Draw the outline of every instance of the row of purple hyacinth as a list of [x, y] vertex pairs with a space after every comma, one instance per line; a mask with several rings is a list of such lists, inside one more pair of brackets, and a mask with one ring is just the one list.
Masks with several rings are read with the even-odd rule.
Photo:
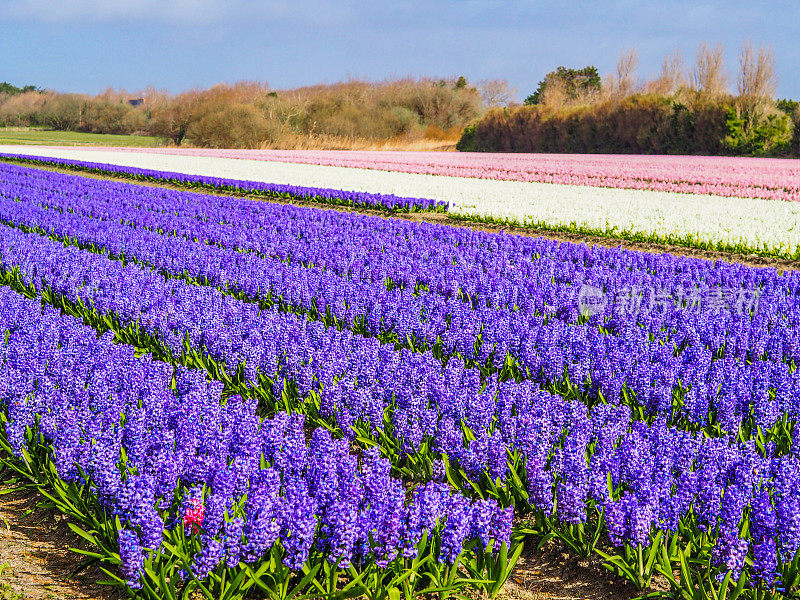
[[[50, 241], [41, 237], [1, 228], [3, 264], [18, 264], [31, 283], [41, 281], [74, 300], [79, 300], [102, 314], [116, 313], [129, 323], [141, 314], [140, 326], [168, 344], [176, 356], [183, 351], [183, 336], [188, 330], [192, 348], [207, 348], [211, 356], [231, 366], [240, 363], [242, 356], [222, 353], [216, 349], [231, 350], [233, 341], [272, 341], [269, 361], [257, 361], [253, 352], [245, 357], [245, 370], [254, 383], [256, 366], [280, 383], [285, 376], [297, 383], [301, 397], [314, 390], [321, 395], [323, 414], [333, 414], [343, 430], [358, 420], [368, 420], [374, 428], [382, 428], [384, 408], [394, 399], [399, 404], [393, 416], [393, 430], [410, 452], [417, 448], [423, 438], [432, 437], [437, 448], [463, 462], [474, 477], [489, 467], [495, 476], [505, 476], [503, 465], [506, 448], [514, 449], [530, 443], [512, 438], [510, 431], [502, 431], [510, 410], [526, 417], [537, 405], [561, 406], [553, 396], [534, 392], [530, 385], [504, 384], [499, 394], [494, 381], [483, 390], [476, 373], [451, 360], [443, 374], [440, 363], [425, 354], [397, 353], [370, 340], [278, 313], [264, 312], [207, 288], [189, 285], [179, 280], [167, 280], [132, 265], [125, 266], [98, 255], [91, 255]], [[457, 424], [462, 420], [480, 437], [465, 450]], [[247, 310], [256, 319], [237, 328], [234, 317]], [[216, 332], [213, 323], [227, 323], [227, 329]], [[202, 315], [209, 319], [208, 326], [197, 318]], [[242, 332], [256, 333], [242, 340]], [[427, 385], [414, 383], [421, 378]]]
[[[339, 321], [349, 325], [358, 318], [373, 336], [381, 331], [393, 331], [401, 341], [411, 335], [417, 343], [429, 347], [438, 340], [444, 351], [484, 362], [492, 351], [500, 364], [509, 350], [525, 369], [532, 364], [510, 346], [518, 345], [517, 332], [529, 331], [552, 319], [574, 322], [579, 314], [576, 297], [579, 280], [554, 285], [548, 280], [522, 279], [538, 285], [527, 296], [517, 293], [514, 308], [469, 313], [459, 303], [429, 294], [386, 294], [382, 282], [372, 287], [360, 280], [369, 275], [362, 268], [354, 276], [359, 282], [347, 284], [322, 276], [318, 267], [309, 272], [277, 267], [273, 264], [208, 250], [204, 256], [176, 261], [168, 257], [175, 270], [191, 272], [197, 277], [252, 294], [257, 281], [260, 291], [287, 297], [307, 307], [312, 303], [331, 308]], [[774, 271], [749, 269], [737, 275], [730, 269], [718, 268], [706, 277], [714, 286], [724, 282], [740, 290], [755, 284], [765, 296], [765, 308], [752, 317], [747, 313], [728, 311], [718, 314], [691, 312], [672, 302], [646, 313], [631, 315], [610, 304], [605, 314], [593, 317], [595, 323], [602, 321], [606, 330], [629, 336], [633, 322], [645, 330], [632, 333], [672, 342], [677, 351], [689, 344], [706, 346], [713, 356], [723, 348], [726, 355], [743, 361], [756, 360], [766, 353], [770, 360], [796, 361], [800, 352], [800, 330], [794, 298], [784, 299], [787, 284], [793, 284], [791, 276], [777, 277]], [[146, 204], [152, 191], [130, 186], [108, 188], [96, 182], [74, 182], [82, 178], [55, 176], [48, 186], [49, 173], [37, 176], [36, 186], [50, 189], [67, 188], [66, 209], [100, 218], [112, 216], [138, 226], [169, 230], [169, 221], [185, 210], [197, 210], [186, 197], [169, 191], [168, 209], [164, 209], [157, 197], [151, 203], [152, 211], [120, 209], [103, 197], [117, 198], [120, 193]], [[177, 234], [206, 241], [221, 239], [212, 232], [232, 230], [239, 234], [260, 229], [256, 225], [240, 230], [216, 223], [223, 218], [219, 198], [211, 197], [208, 206], [182, 224]], [[622, 269], [619, 276], [599, 280], [589, 268], [585, 279], [607, 287], [610, 295], [619, 290], [648, 283], [638, 276], [650, 269]], [[317, 234], [292, 229], [291, 236], [271, 236], [271, 244], [282, 243], [290, 257], [298, 240], [311, 240], [314, 246], [324, 246]], [[324, 239], [337, 238], [329, 232], [340, 231], [347, 235], [356, 228], [357, 219], [349, 215], [345, 227], [326, 226]], [[556, 259], [536, 259], [539, 275], [553, 273], [553, 265], [565, 260], [563, 251]], [[477, 301], [484, 299], [469, 285], [458, 288], [465, 272], [449, 271], [450, 287], [472, 290]], [[380, 263], [391, 253], [393, 239], [381, 240]], [[312, 222], [321, 211], [302, 210], [303, 222]], [[367, 241], [360, 239], [338, 245], [342, 248], [361, 248]], [[286, 222], [291, 215], [275, 214], [268, 222]], [[54, 196], [46, 193], [40, 202], [60, 204]], [[237, 212], [230, 222], [247, 222], [246, 216]], [[499, 260], [478, 260], [478, 265], [504, 261], [502, 252]], [[649, 288], [663, 285], [651, 277]], [[324, 255], [335, 256], [337, 252], [327, 247]], [[387, 279], [398, 280], [403, 278], [392, 272]], [[153, 260], [151, 264], [164, 268], [163, 261]], [[688, 281], [691, 288], [705, 278]], [[8, 195], [21, 193], [13, 185]], [[520, 280], [508, 281], [518, 290]], [[709, 262], [694, 261], [697, 265], [708, 267]], [[226, 245], [235, 247], [235, 241], [229, 238]], [[29, 169], [16, 169], [30, 177]], [[154, 212], [163, 217], [153, 223]], [[80, 196], [78, 200], [69, 201], [69, 195]], [[515, 259], [517, 265], [533, 263]], [[248, 261], [244, 269], [235, 263]], [[474, 347], [479, 334], [482, 344]], [[453, 247], [464, 248], [463, 240]], [[476, 260], [472, 255], [465, 265]], [[326, 286], [337, 288], [333, 294]], [[214, 216], [202, 219], [206, 212]], [[260, 207], [265, 203], [248, 203]]]
[[[38, 391], [31, 388], [35, 376], [54, 385], [25, 401], [9, 401], [9, 439], [19, 444], [25, 427], [44, 414], [40, 426], [54, 446], [59, 473], [67, 482], [79, 478], [74, 468], [79, 465], [95, 482], [97, 495], [116, 510], [127, 524], [122, 550], [128, 575], [133, 583], [143, 555], [139, 548], [155, 546], [165, 520], [153, 510], [155, 500], [162, 497], [180, 514], [192, 504], [188, 486], [209, 481], [212, 492], [204, 500], [202, 551], [193, 566], [199, 576], [222, 561], [247, 558], [293, 524], [307, 524], [309, 499], [331, 480], [316, 483], [328, 471], [319, 466], [346, 449], [321, 433], [317, 453], [295, 454], [305, 438], [300, 422], [286, 417], [260, 425], [253, 404], [229, 398], [225, 408], [219, 408], [219, 384], [204, 385], [201, 377], [182, 372], [174, 399], [159, 391], [171, 370], [162, 363], [138, 360], [151, 371], [140, 371], [115, 364], [113, 356], [133, 356], [132, 350], [111, 344], [108, 336], [96, 341], [78, 321], [44, 310], [51, 318], [30, 337], [11, 335], [7, 344], [23, 339], [9, 354], [14, 360], [6, 365], [13, 399]], [[489, 457], [490, 464], [473, 465], [490, 471], [491, 476], [504, 476], [506, 447], [498, 447], [497, 440], [513, 440], [513, 451], [525, 457], [526, 469], [520, 475], [526, 482], [531, 506], [546, 516], [556, 512], [558, 522], [587, 523], [596, 510], [603, 510], [611, 542], [648, 546], [654, 528], [676, 533], [689, 526], [709, 531], [715, 540], [715, 559], [723, 571], [742, 569], [745, 553], [752, 547], [755, 575], [771, 582], [780, 562], [800, 548], [800, 464], [795, 455], [763, 457], [753, 445], [737, 445], [664, 426], [633, 424], [627, 407], [601, 406], [591, 412], [580, 404], [534, 392], [526, 385], [505, 384], [496, 392], [500, 415], [494, 435], [473, 445], [460, 458], [466, 464]], [[280, 512], [251, 512], [250, 496], [274, 510], [275, 476], [263, 474], [252, 452], [260, 450], [286, 478], [286, 469], [307, 468], [305, 487], [286, 486]], [[122, 482], [114, 466], [122, 444], [138, 474]], [[377, 469], [385, 478], [369, 488], [370, 470], [355, 481], [364, 481], [363, 497], [371, 499], [370, 490], [394, 489], [386, 483], [386, 466]], [[442, 419], [444, 432], [437, 443], [440, 448], [448, 435], [454, 446], [463, 445], [463, 434]], [[332, 552], [355, 552], [356, 545], [336, 537], [326, 542]], [[340, 500], [351, 496], [352, 473], [336, 478]], [[494, 402], [490, 390], [464, 401], [487, 408]], [[251, 492], [242, 506], [229, 502], [258, 481], [258, 497]], [[291, 557], [305, 557], [296, 537], [285, 541]], [[63, 340], [84, 341], [104, 345], [77, 350]], [[58, 323], [67, 323], [83, 335], [64, 335]], [[139, 388], [146, 385], [148, 401], [138, 408]], [[240, 452], [237, 460], [219, 458], [219, 451]], [[387, 534], [404, 541], [404, 529], [389, 528]], [[181, 509], [175, 509], [179, 498], [168, 497], [179, 481]], [[56, 359], [51, 359], [46, 345], [33, 340], [49, 339]], [[243, 522], [232, 517], [238, 505], [247, 518]], [[351, 535], [353, 530], [338, 522], [336, 532]], [[751, 534], [749, 538], [740, 538], [740, 528], [745, 522]], [[111, 376], [123, 372], [130, 389]], [[58, 372], [60, 378], [48, 379], [63, 363], [70, 366]], [[116, 424], [119, 414], [127, 414], [124, 428]], [[526, 388], [527, 402], [514, 391]], [[249, 467], [264, 477], [254, 480]], [[467, 519], [457, 521], [463, 534]], [[342, 513], [323, 513], [333, 519]]]
[[[441, 541], [439, 560], [450, 564], [456, 561], [466, 541], [477, 537], [483, 545], [510, 543], [512, 513], [492, 500], [472, 502], [442, 484], [432, 483], [416, 488], [407, 502], [404, 483], [390, 476], [390, 463], [368, 450], [360, 464], [346, 441], [332, 439], [328, 430], [316, 429], [307, 445], [303, 416], [282, 414], [271, 420], [259, 420], [255, 404], [233, 397], [221, 405], [219, 382], [206, 382], [205, 374], [134, 356], [134, 348], [113, 343], [111, 333], [100, 337], [80, 320], [0, 287], [0, 330], [7, 333], [2, 349], [2, 408], [8, 420], [4, 432], [10, 447], [19, 454], [28, 444], [31, 429], [42, 435], [61, 482], [82, 484], [87, 476], [99, 507], [120, 518], [119, 540], [123, 574], [131, 588], [141, 588], [145, 560], [151, 552], [169, 554], [164, 535], [187, 524], [196, 529], [199, 549], [191, 564], [181, 565], [200, 581], [221, 564], [236, 568], [240, 562], [258, 565], [278, 542], [285, 551], [285, 563], [296, 571], [308, 560], [310, 552], [321, 552], [343, 568], [354, 562], [385, 565], [399, 557], [413, 557], [424, 534], [438, 535]], [[190, 507], [194, 509], [191, 524], [185, 518]], [[176, 389], [170, 390], [173, 376], [177, 377]]]
[[328, 270], [352, 279], [382, 282], [390, 278], [397, 287], [422, 288], [439, 294], [468, 296], [474, 303], [544, 312], [550, 298], [539, 298], [549, 283], [556, 286], [549, 294], [562, 295], [565, 284], [576, 290], [584, 283], [612, 288], [614, 279], [627, 272], [628, 283], [647, 289], [670, 290], [701, 285], [787, 291], [796, 295], [800, 278], [793, 271], [779, 276], [773, 269], [754, 269], [742, 265], [671, 256], [576, 245], [519, 236], [497, 236], [467, 229], [383, 219], [231, 198], [194, 194], [88, 179], [5, 165], [0, 168], [17, 186], [28, 187], [51, 199], [56, 195], [79, 204], [72, 208], [95, 218], [130, 217], [141, 225], [186, 237]]
[[[468, 453], [484, 463], [473, 465], [476, 473], [486, 468], [486, 455], [449, 440], [462, 421], [480, 437], [472, 446], [486, 446], [501, 403], [524, 414], [532, 402], [550, 404], [555, 400], [551, 395], [537, 390], [533, 384], [510, 384], [503, 400], [496, 400], [498, 383], [495, 377], [485, 387], [477, 370], [466, 368], [463, 362], [452, 358], [445, 366], [429, 353], [396, 351], [378, 341], [281, 312], [261, 310], [257, 305], [246, 303], [208, 287], [192, 285], [180, 279], [165, 279], [158, 273], [61, 244], [42, 236], [0, 226], [0, 265], [11, 283], [15, 277], [44, 295], [52, 290], [101, 318], [110, 316], [122, 326], [134, 326], [138, 332], [149, 334], [177, 358], [198, 351], [224, 367], [232, 377], [240, 364], [249, 386], [267, 385], [274, 398], [280, 398], [286, 378], [294, 384], [301, 400], [313, 393], [320, 396], [320, 411], [324, 417], [332, 417], [346, 433], [355, 422], [367, 422], [376, 430], [383, 428], [386, 407], [395, 404], [391, 425], [394, 434], [408, 452], [417, 451], [424, 438], [435, 437], [441, 449], [457, 459]], [[498, 456], [505, 457], [505, 446], [498, 435], [493, 440]]]
[[55, 158], [46, 158], [28, 155], [0, 153], [0, 160], [29, 164], [38, 164], [71, 168], [83, 171], [119, 175], [136, 180], [161, 182], [189, 187], [208, 188], [232, 192], [261, 195], [272, 198], [281, 198], [330, 204], [391, 210], [422, 211], [447, 210], [447, 202], [423, 198], [408, 198], [395, 195], [276, 184], [253, 181], [237, 180], [180, 173], [159, 171], [101, 163]]
[[[652, 311], [633, 313], [611, 303], [592, 322], [602, 323], [606, 332], [627, 334], [634, 323], [650, 334], [679, 348], [688, 343], [705, 345], [714, 354], [724, 347], [726, 354], [744, 360], [756, 360], [766, 352], [772, 360], [796, 361], [800, 357], [799, 318], [792, 274], [778, 276], [773, 270], [737, 269], [722, 262], [710, 271], [708, 260], [672, 264], [672, 271], [649, 265], [610, 268], [599, 260], [587, 264], [582, 249], [568, 245], [541, 247], [535, 257], [504, 253], [501, 248], [488, 248], [479, 255], [451, 255], [450, 250], [461, 252], [468, 245], [462, 240], [426, 239], [427, 254], [415, 260], [402, 244], [415, 230], [406, 231], [402, 236], [382, 234], [384, 227], [395, 228], [394, 223], [348, 215], [342, 223], [323, 222], [303, 228], [326, 212], [282, 207], [265, 222], [285, 224], [268, 232], [230, 207], [219, 209], [220, 199], [212, 196], [207, 207], [197, 209], [194, 197], [171, 192], [164, 202], [149, 189], [96, 182], [39, 172], [26, 189], [30, 169], [17, 169], [2, 194], [102, 220], [120, 221], [132, 227], [171, 232], [177, 236], [222, 245], [230, 250], [193, 247], [193, 256], [167, 259], [181, 272], [253, 295], [255, 290], [281, 295], [286, 287], [297, 282], [289, 296], [298, 296], [296, 289], [308, 287], [323, 311], [329, 305], [346, 324], [358, 316], [375, 329], [394, 330], [401, 340], [410, 335], [428, 347], [449, 329], [460, 333], [460, 339], [451, 340], [446, 351], [469, 355], [479, 333], [483, 339], [483, 359], [496, 347], [498, 357], [506, 356], [508, 335], [497, 335], [496, 330], [526, 331], [545, 320], [577, 321], [580, 314], [577, 297], [583, 283], [602, 287], [610, 297], [631, 288], [662, 290], [677, 286], [703, 293], [719, 292], [722, 285], [733, 290], [758, 290], [763, 301], [755, 315], [732, 310], [698, 313], [687, 309], [672, 299], [644, 298], [658, 302]], [[385, 267], [400, 257], [410, 260], [415, 270], [423, 264], [439, 263], [440, 277], [426, 276], [411, 283], [440, 291], [403, 290], [389, 295], [383, 287], [387, 281], [408, 283], [404, 270]], [[470, 277], [492, 264], [514, 265], [509, 276], [487, 271], [491, 278], [507, 282], [509, 301], [491, 301], [492, 290], [478, 291]], [[251, 249], [270, 246], [268, 254], [287, 261], [296, 268], [277, 267], [274, 262], [230, 253], [236, 249]], [[467, 297], [484, 312], [462, 316], [466, 309], [454, 301], [454, 296]], [[316, 264], [342, 255], [357, 271]], [[554, 270], [562, 262], [578, 267], [567, 277]], [[346, 302], [326, 301], [325, 286], [336, 286], [336, 298]], [[261, 230], [263, 237], [244, 242], [238, 240]], [[367, 225], [378, 232], [355, 237]], [[675, 271], [695, 267], [677, 281]], [[163, 256], [148, 262], [164, 269]], [[348, 284], [331, 278], [331, 272], [352, 281]], [[369, 239], [379, 239], [379, 248], [367, 247]], [[304, 245], [303, 260], [296, 260], [297, 248]], [[111, 229], [107, 235], [125, 234], [125, 229]], [[614, 263], [618, 257], [612, 253], [602, 258]], [[172, 252], [188, 252], [176, 242]], [[358, 247], [363, 257], [347, 254]], [[105, 241], [117, 251], [123, 244]], [[324, 243], [333, 239], [339, 240], [335, 248]], [[449, 291], [438, 288], [447, 279]], [[115, 201], [125, 193], [125, 205]], [[306, 272], [298, 265], [312, 263]], [[311, 256], [311, 247], [323, 249]], [[483, 302], [496, 309], [483, 310]], [[194, 216], [181, 217], [186, 210]], [[244, 223], [240, 229], [231, 223]], [[477, 263], [478, 269], [465, 268]]]
[[[692, 423], [707, 424], [712, 412], [725, 431], [735, 431], [753, 411], [756, 424], [767, 430], [786, 413], [795, 418], [798, 413], [796, 402], [800, 375], [786, 363], [794, 359], [775, 352], [775, 340], [786, 348], [799, 333], [765, 303], [754, 319], [740, 321], [742, 338], [758, 349], [753, 351], [744, 343], [730, 356], [717, 360], [719, 347], [702, 338], [687, 319], [676, 324], [684, 327], [682, 338], [692, 335], [699, 339], [685, 351], [677, 352], [673, 344], [665, 345], [647, 329], [629, 326], [622, 336], [602, 335], [594, 323], [575, 325], [534, 316], [524, 319], [522, 310], [510, 314], [514, 321], [502, 321], [503, 312], [490, 309], [472, 310], [457, 298], [435, 305], [438, 295], [393, 294], [378, 286], [349, 281], [332, 274], [320, 273], [220, 248], [73, 214], [38, 207], [33, 189], [19, 194], [27, 202], [7, 203], [0, 210], [4, 219], [27, 225], [38, 224], [49, 232], [103, 246], [113, 253], [133, 256], [170, 273], [188, 273], [196, 278], [255, 296], [267, 291], [295, 307], [331, 312], [339, 322], [352, 327], [356, 322], [371, 335], [393, 330], [401, 341], [407, 332], [430, 344], [437, 341], [446, 354], [456, 353], [466, 358], [483, 362], [493, 355], [496, 367], [502, 367], [509, 352], [528, 378], [539, 383], [561, 382], [565, 369], [571, 382], [583, 393], [619, 402], [626, 387], [650, 412], [671, 414], [677, 401], [675, 419], [686, 418]], [[265, 366], [274, 363], [228, 354], [223, 357], [230, 367], [247, 359], [250, 381], [255, 381], [254, 368], [272, 374]], [[698, 320], [699, 325], [706, 324], [707, 339], [720, 331], [720, 321]], [[402, 328], [416, 312], [418, 326], [410, 330]], [[769, 348], [768, 360], [747, 361], [763, 352]], [[257, 333], [264, 323], [248, 321]], [[223, 360], [222, 354], [212, 354], [216, 360]], [[474, 344], [480, 334], [482, 345]], [[413, 313], [403, 312], [411, 305]]]

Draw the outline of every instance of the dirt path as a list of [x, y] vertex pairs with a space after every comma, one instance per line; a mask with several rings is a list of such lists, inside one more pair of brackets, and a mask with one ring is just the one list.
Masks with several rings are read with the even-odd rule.
[[49, 510], [37, 509], [36, 504], [43, 498], [34, 492], [16, 490], [9, 493], [7, 488], [0, 488], [0, 548], [0, 566], [4, 567], [0, 576], [0, 600], [54, 600], [58, 599], [85, 600], [107, 600], [120, 596], [109, 587], [96, 584], [98, 577], [102, 578], [101, 572], [96, 571], [82, 572], [70, 578], [71, 573], [81, 565], [82, 559], [78, 554], [70, 551], [68, 547], [78, 545], [79, 541], [68, 527], [63, 517]]
[[532, 543], [523, 553], [500, 595], [500, 599], [509, 600], [628, 600], [642, 593], [619, 581], [612, 581], [610, 573], [601, 567], [599, 560], [592, 559], [584, 560], [562, 551], [558, 544], [552, 543], [547, 548], [537, 551]]

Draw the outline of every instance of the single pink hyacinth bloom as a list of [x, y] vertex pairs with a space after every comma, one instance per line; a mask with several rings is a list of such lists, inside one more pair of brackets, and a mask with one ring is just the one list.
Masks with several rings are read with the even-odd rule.
[[183, 519], [184, 528], [191, 528], [192, 533], [197, 533], [203, 521], [205, 508], [201, 500], [194, 497], [191, 501], [192, 506], [187, 509]]

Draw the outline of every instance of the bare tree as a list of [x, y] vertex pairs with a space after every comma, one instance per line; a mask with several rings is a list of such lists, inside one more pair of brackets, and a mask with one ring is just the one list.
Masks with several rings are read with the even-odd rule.
[[614, 95], [616, 88], [616, 81], [613, 73], [605, 73], [602, 77], [601, 87], [596, 99], [602, 102], [610, 100]]
[[516, 88], [510, 87], [506, 80], [494, 79], [488, 79], [478, 82], [478, 91], [484, 106], [487, 108], [507, 105], [516, 99], [517, 92]]
[[616, 67], [616, 88], [617, 96], [622, 98], [631, 94], [635, 91], [637, 80], [638, 56], [638, 51], [635, 48], [623, 51], [618, 59]]
[[738, 103], [741, 111], [750, 123], [758, 119], [766, 106], [774, 96], [777, 85], [777, 76], [775, 70], [775, 61], [773, 49], [760, 46], [757, 54], [752, 42], [748, 41], [741, 48], [739, 58], [740, 71], [737, 83]]
[[685, 67], [682, 54], [677, 49], [673, 54], [666, 57], [663, 60], [660, 74], [653, 80], [646, 83], [644, 87], [648, 93], [659, 95], [672, 95], [685, 85], [686, 81], [684, 74]]
[[557, 78], [553, 78], [551, 82], [549, 82], [543, 94], [542, 105], [555, 110], [565, 107], [569, 102], [569, 96], [568, 96], [565, 82], [561, 79]]
[[662, 72], [661, 77], [669, 86], [668, 93], [673, 93], [677, 91], [687, 83], [685, 74], [686, 70], [683, 55], [678, 49], [672, 55], [664, 58], [662, 64]]
[[712, 48], [706, 43], [701, 43], [696, 52], [696, 63], [692, 74], [693, 84], [696, 89], [701, 90], [712, 96], [717, 96], [727, 92], [728, 76], [724, 64], [724, 47], [718, 43]]
[[43, 106], [42, 113], [42, 118], [47, 125], [58, 130], [67, 130], [79, 128], [83, 125], [82, 121], [86, 113], [90, 103], [87, 97], [76, 94], [58, 94], [47, 99]]
[[36, 122], [42, 118], [44, 104], [56, 94], [52, 92], [41, 93], [37, 91], [31, 91], [15, 95], [6, 95], [0, 94], [0, 124], [19, 126], [23, 125], [40, 124]]
[[169, 99], [168, 103], [153, 110], [149, 125], [149, 134], [169, 139], [176, 145], [180, 145], [185, 139], [190, 126], [200, 115], [203, 105], [202, 91], [191, 90]]

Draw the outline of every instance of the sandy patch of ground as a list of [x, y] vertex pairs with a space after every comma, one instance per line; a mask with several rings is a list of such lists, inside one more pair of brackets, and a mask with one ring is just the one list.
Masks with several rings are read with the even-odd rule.
[[84, 600], [110, 600], [121, 596], [110, 587], [97, 585], [96, 581], [103, 578], [102, 572], [91, 569], [71, 575], [83, 562], [84, 558], [68, 549], [80, 545], [80, 541], [67, 526], [66, 519], [54, 511], [36, 507], [43, 497], [32, 491], [22, 490], [0, 489], [0, 548], [0, 564], [3, 568], [0, 577], [0, 600], [53, 600], [57, 599]]

